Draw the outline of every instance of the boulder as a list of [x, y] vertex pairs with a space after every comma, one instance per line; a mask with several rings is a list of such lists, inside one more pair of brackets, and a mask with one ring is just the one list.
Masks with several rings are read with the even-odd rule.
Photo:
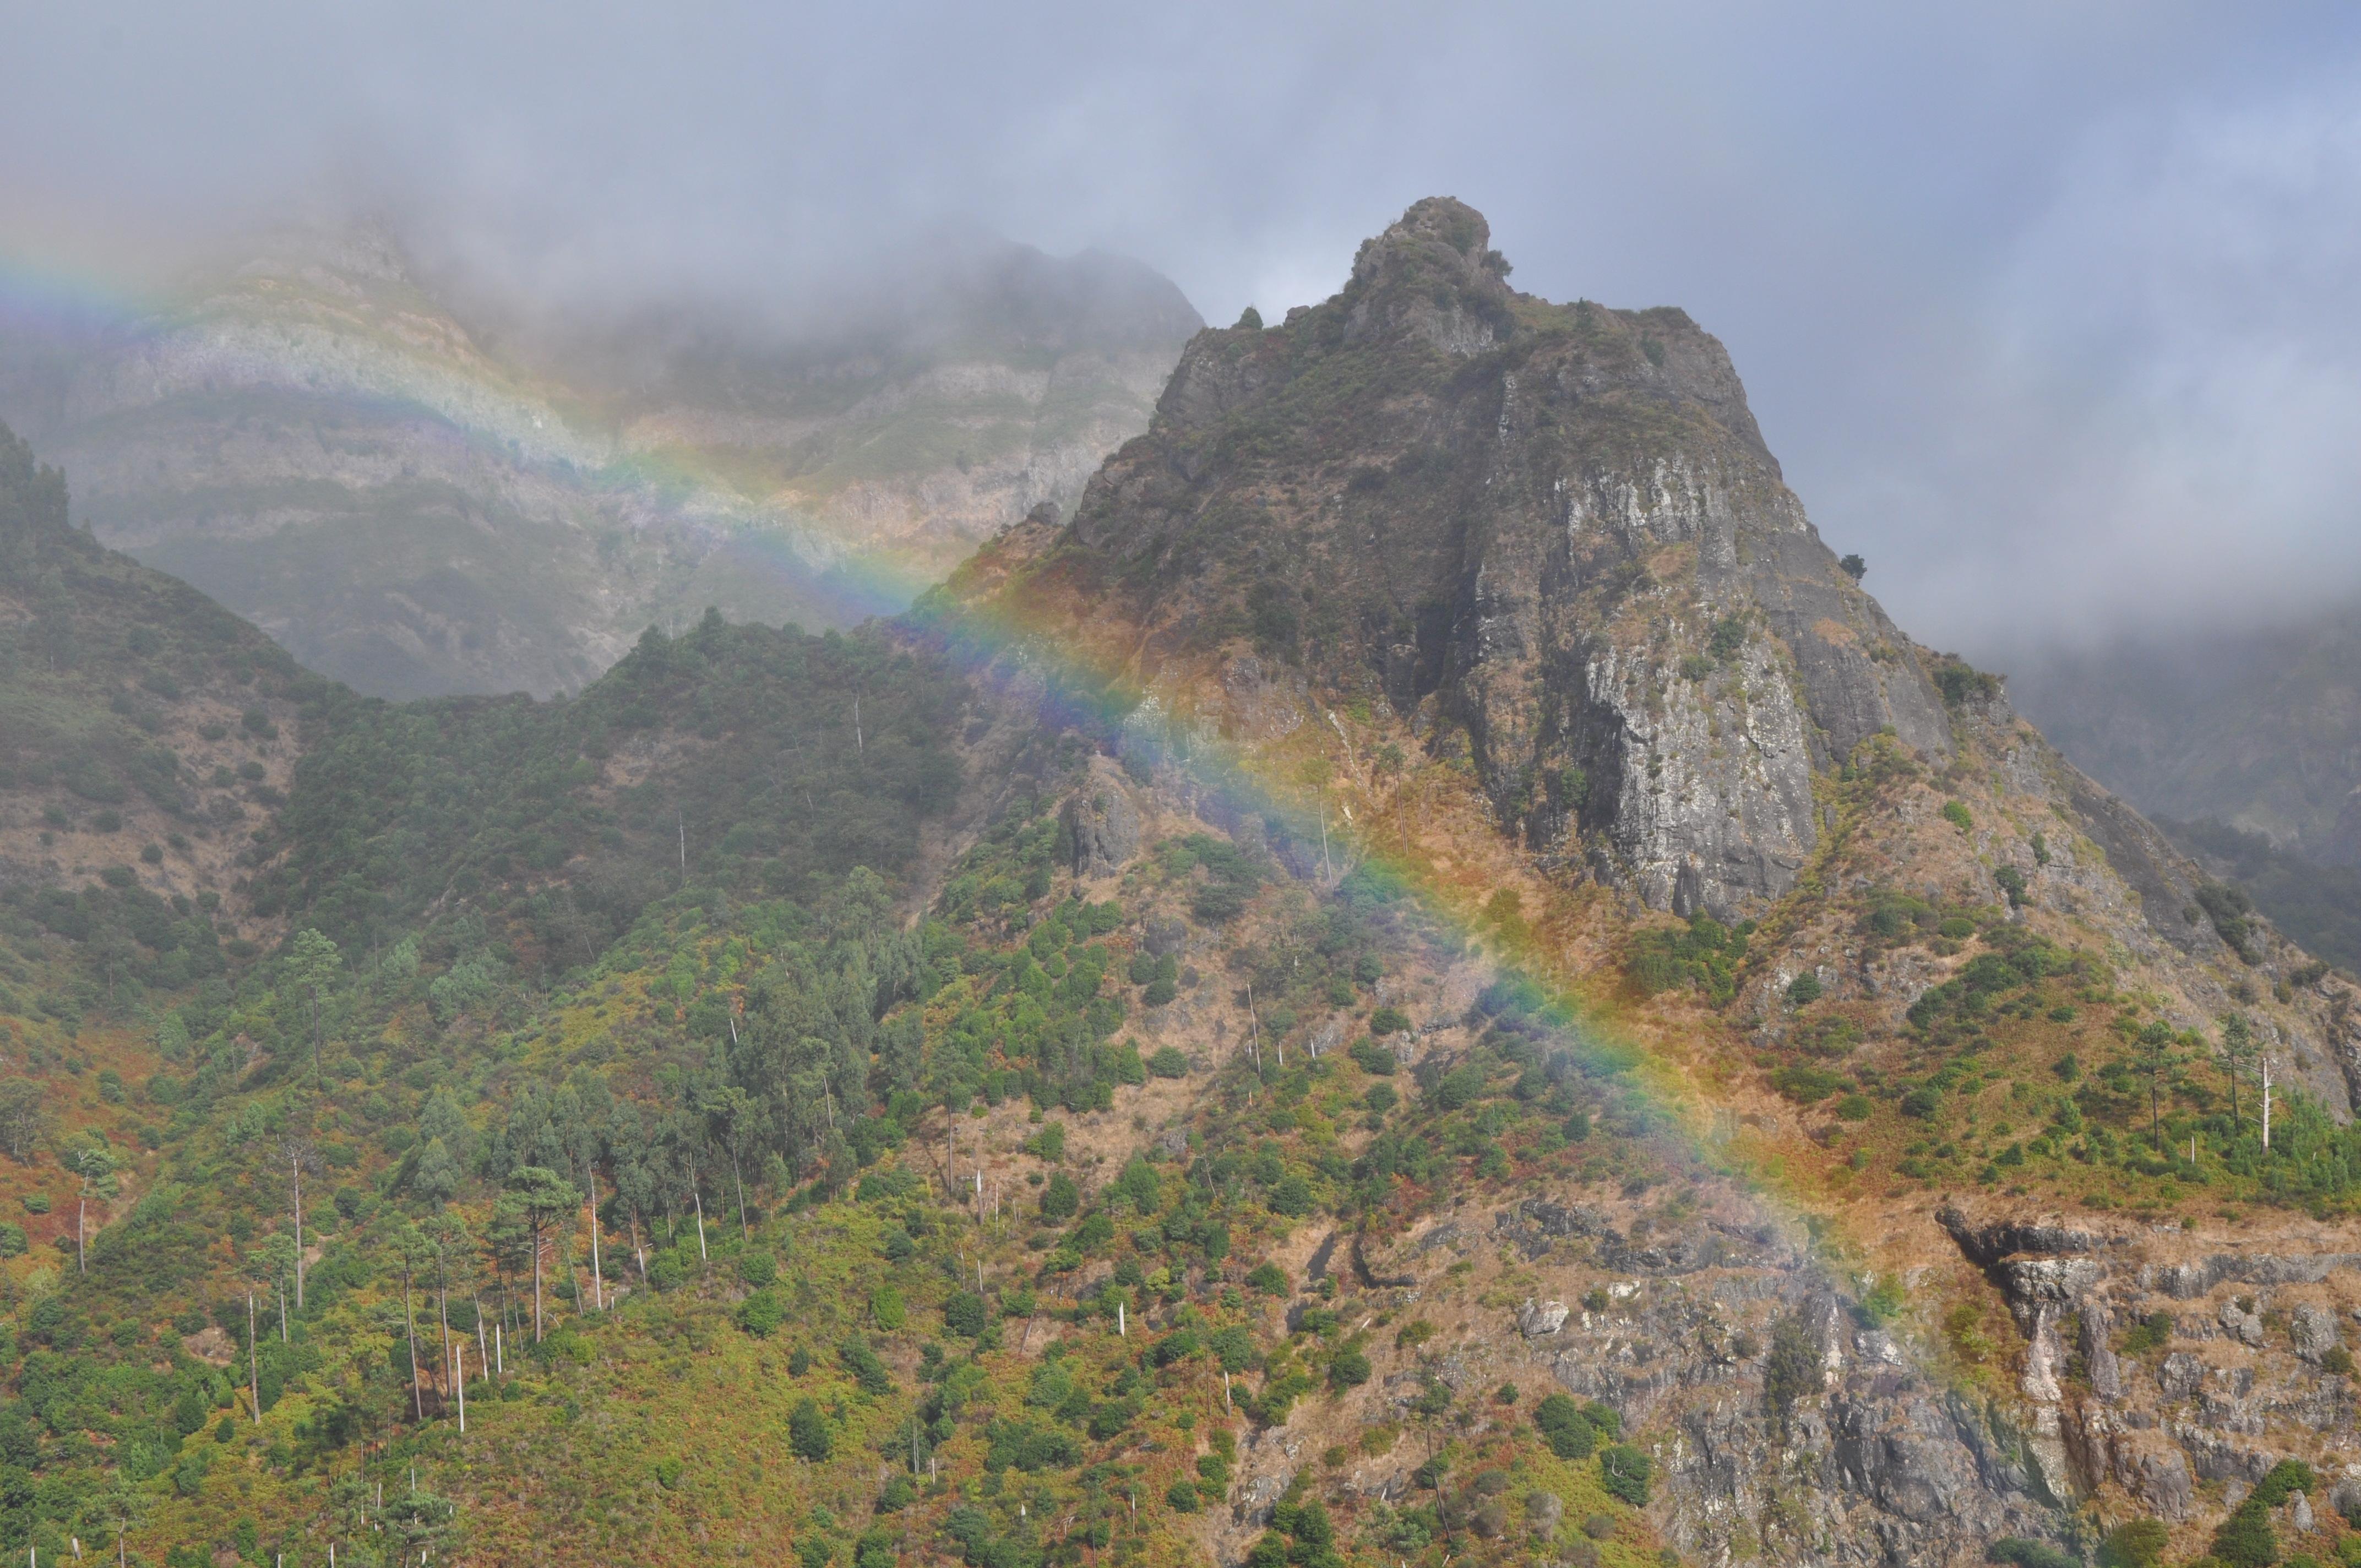
[[1569, 1315], [1569, 1309], [1562, 1301], [1528, 1299], [1518, 1310], [1517, 1319], [1519, 1329], [1528, 1340], [1549, 1336], [1560, 1332]]
[[2303, 1359], [2316, 1364], [2341, 1343], [2335, 1314], [2326, 1309], [2308, 1302], [2295, 1308], [2290, 1319], [2290, 1337], [2295, 1353]]

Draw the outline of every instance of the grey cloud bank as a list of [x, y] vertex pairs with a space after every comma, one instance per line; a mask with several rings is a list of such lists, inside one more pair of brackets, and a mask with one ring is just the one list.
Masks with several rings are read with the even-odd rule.
[[1987, 657], [2177, 620], [2264, 620], [2361, 583], [2361, 21], [2345, 6], [1994, 5], [1916, 14], [1873, 6], [974, 6], [256, 5], [225, 16], [163, 6], [12, 8], [0, 76], [0, 247], [18, 278], [116, 280], [299, 203], [389, 212], [430, 263], [498, 286], [542, 311], [714, 297], [801, 330], [851, 309], [894, 252], [940, 244], [946, 222], [973, 222], [1059, 253], [1093, 246], [1141, 258], [1172, 276], [1210, 320], [1304, 302], [1341, 281], [1356, 244], [1419, 195], [1445, 191], [1483, 208], [1527, 290], [1629, 305], [1678, 302], [1729, 343], [1773, 444], [1831, 543], [1869, 555], [1874, 589], [1915, 633]]

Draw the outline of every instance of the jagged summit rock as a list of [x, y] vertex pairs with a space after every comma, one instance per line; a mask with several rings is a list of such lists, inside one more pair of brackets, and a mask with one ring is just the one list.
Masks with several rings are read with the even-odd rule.
[[[1186, 347], [1148, 432], [1108, 462], [1061, 535], [1029, 543], [1035, 567], [1013, 591], [1085, 625], [1123, 626], [1131, 669], [1145, 685], [1205, 685], [1217, 724], [1247, 741], [1289, 733], [1322, 705], [1370, 704], [1411, 723], [1434, 755], [1457, 749], [1472, 761], [1502, 825], [1543, 854], [1586, 865], [1658, 908], [1739, 915], [1784, 894], [1819, 839], [1810, 779], [1882, 732], [1931, 762], [1949, 759], [1953, 740], [1932, 663], [1839, 566], [1780, 477], [1723, 346], [1681, 312], [1556, 304], [1512, 291], [1482, 215], [1451, 198], [1427, 198], [1363, 247], [1343, 291], [1276, 327], [1202, 331]], [[1008, 580], [990, 554], [970, 582]]]

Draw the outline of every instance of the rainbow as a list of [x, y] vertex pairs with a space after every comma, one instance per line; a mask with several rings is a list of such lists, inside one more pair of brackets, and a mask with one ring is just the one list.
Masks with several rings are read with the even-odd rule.
[[[370, 351], [355, 359], [344, 333], [282, 333], [236, 362], [254, 383], [323, 391], [443, 433], [445, 440], [506, 453], [592, 501], [641, 521], [700, 531], [734, 576], [768, 592], [821, 607], [832, 625], [894, 617], [980, 676], [1018, 666], [1038, 681], [1045, 718], [1152, 746], [1158, 762], [1180, 768], [1213, 816], [1235, 821], [1251, 815], [1296, 842], [1351, 839], [1359, 874], [1413, 904], [1438, 930], [1464, 944], [1480, 941], [1504, 979], [1541, 1004], [1595, 1075], [1620, 1083], [1643, 1121], [1713, 1168], [1754, 1180], [1707, 1131], [1710, 1109], [1677, 1072], [1632, 1043], [1617, 1024], [1614, 1006], [1539, 938], [1504, 933], [1445, 885], [1422, 860], [1388, 850], [1299, 784], [1280, 778], [1278, 757], [1202, 737], [1142, 733], [1137, 719], [1148, 693], [1065, 629], [1012, 600], [959, 605], [931, 574], [901, 554], [854, 549], [789, 502], [752, 499], [723, 473], [715, 455], [683, 446], [636, 448], [564, 415], [562, 400], [477, 354], [431, 356], [389, 329], [361, 334]], [[236, 317], [235, 305], [197, 306], [112, 281], [93, 269], [67, 270], [0, 257], [0, 333], [72, 343], [104, 333], [159, 353], [206, 321]]]

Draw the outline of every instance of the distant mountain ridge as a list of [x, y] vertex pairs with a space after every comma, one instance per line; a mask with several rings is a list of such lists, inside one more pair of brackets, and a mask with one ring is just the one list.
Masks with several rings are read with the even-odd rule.
[[100, 329], [18, 323], [0, 338], [0, 415], [75, 473], [77, 515], [104, 541], [193, 582], [267, 629], [308, 664], [375, 695], [577, 688], [612, 663], [647, 623], [684, 623], [711, 603], [739, 619], [840, 626], [900, 605], [993, 532], [1044, 501], [1069, 506], [1102, 456], [1138, 430], [1195, 314], [1173, 286], [1141, 265], [1093, 253], [1062, 261], [1004, 241], [972, 238], [954, 254], [919, 258], [833, 336], [789, 338], [716, 309], [536, 321], [484, 292], [421, 275], [391, 235], [368, 227], [267, 236], [247, 258]]
[[2252, 630], [2186, 630], [2166, 640], [2136, 635], [2095, 649], [2020, 657], [2010, 685], [2016, 699], [2071, 756], [2144, 808], [2180, 819], [2210, 818], [2268, 837], [2277, 847], [2328, 865], [2361, 866], [2361, 598], [2349, 598], [2307, 617]]
[[2248, 630], [2189, 630], [2166, 641], [2134, 636], [2095, 649], [2032, 654], [2015, 661], [2011, 694], [2077, 763], [2151, 815], [2215, 875], [2237, 882], [2265, 911], [2314, 951], [2351, 970], [2361, 969], [2361, 599], [2349, 598], [2303, 618]]

